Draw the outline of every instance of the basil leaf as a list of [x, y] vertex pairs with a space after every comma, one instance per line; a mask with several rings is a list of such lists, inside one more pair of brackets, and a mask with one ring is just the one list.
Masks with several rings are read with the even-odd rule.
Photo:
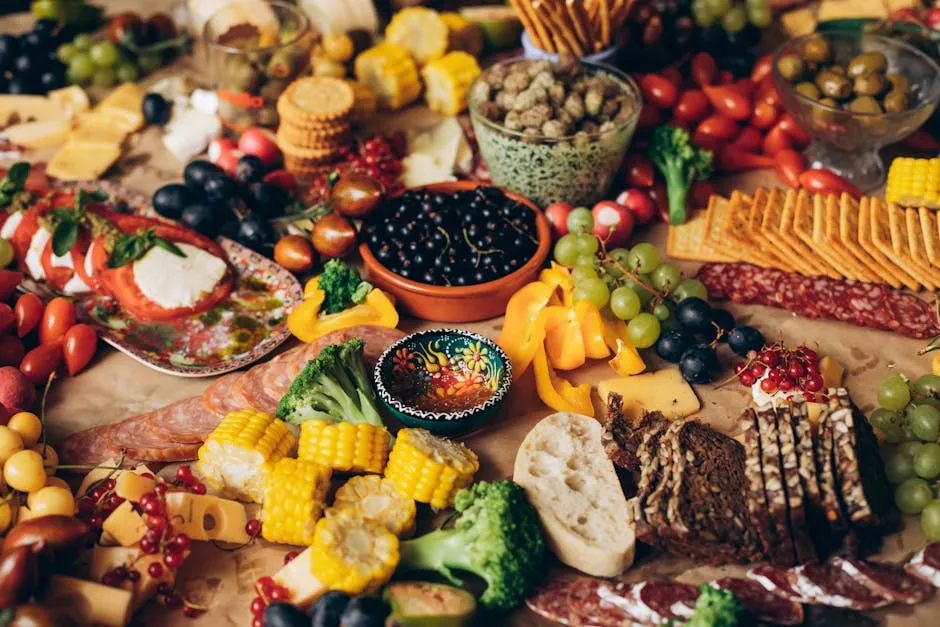
[[58, 208], [49, 210], [49, 215], [56, 220], [62, 222], [66, 221], [70, 221], [74, 218], [74, 213], [66, 209]]
[[136, 235], [123, 235], [116, 243], [108, 259], [108, 268], [118, 268], [131, 263], [134, 259], [135, 247], [140, 240]]
[[5, 190], [21, 191], [24, 187], [30, 171], [30, 164], [25, 162], [18, 162], [11, 166], [0, 185]]
[[79, 225], [78, 221], [69, 219], [70, 220], [62, 220], [56, 227], [53, 233], [52, 240], [52, 249], [55, 255], [59, 257], [66, 256], [76, 243], [79, 232]]
[[159, 247], [179, 257], [185, 258], [186, 254], [177, 246], [171, 242], [163, 238], [155, 236], [153, 240], [154, 245]]
[[103, 202], [107, 201], [110, 197], [107, 192], [99, 188], [87, 193], [89, 199], [95, 202]]

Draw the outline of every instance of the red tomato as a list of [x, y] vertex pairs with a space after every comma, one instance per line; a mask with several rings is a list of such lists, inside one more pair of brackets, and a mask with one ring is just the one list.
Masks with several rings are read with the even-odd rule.
[[43, 194], [49, 191], [50, 180], [43, 170], [41, 170], [35, 167], [31, 167], [24, 186], [25, 190], [39, 194]]
[[0, 366], [18, 366], [26, 353], [22, 340], [11, 334], [0, 337]]
[[714, 114], [703, 120], [696, 128], [696, 133], [701, 134], [719, 140], [729, 140], [737, 135], [739, 131], [738, 127], [734, 120], [725, 116], [718, 114]]
[[26, 293], [19, 297], [16, 302], [14, 308], [14, 312], [17, 335], [22, 338], [36, 328], [40, 321], [43, 311], [43, 304], [40, 298], [36, 295], [32, 293]]
[[63, 357], [62, 340], [60, 339], [46, 344], [42, 344], [26, 353], [18, 368], [26, 378], [35, 385], [45, 384], [51, 373], [57, 369], [61, 362]]
[[676, 87], [677, 90], [682, 90], [684, 83], [684, 78], [681, 72], [675, 66], [670, 66], [661, 70], [660, 74]]
[[691, 186], [690, 193], [690, 197], [695, 209], [706, 208], [712, 195], [716, 194], [716, 189], [713, 183], [706, 181], [694, 181]]
[[756, 85], [746, 78], [742, 78], [733, 83], [733, 87], [744, 96], [750, 99], [756, 89]]
[[702, 133], [697, 131], [692, 136], [691, 141], [693, 145], [704, 150], [715, 152], [725, 141]]
[[275, 185], [289, 194], [293, 195], [297, 188], [297, 182], [293, 174], [285, 169], [269, 171], [263, 178], [263, 182]]
[[793, 143], [791, 139], [779, 126], [774, 126], [767, 134], [764, 139], [763, 146], [763, 150], [764, 154], [772, 156], [782, 150], [789, 150], [793, 148]]
[[773, 53], [771, 52], [766, 54], [757, 61], [752, 69], [750, 80], [755, 84], [759, 83], [764, 79], [768, 77], [772, 77], [773, 61]]
[[281, 158], [281, 152], [277, 144], [274, 134], [266, 128], [255, 127], [244, 130], [238, 141], [237, 148], [245, 154], [252, 155], [259, 157], [267, 168], [272, 168]]
[[795, 144], [802, 148], [807, 146], [811, 143], [812, 138], [806, 130], [798, 124], [791, 114], [785, 112], [780, 117], [777, 126], [791, 138]]
[[621, 205], [627, 208], [633, 216], [637, 225], [642, 225], [651, 221], [655, 216], [657, 212], [656, 206], [653, 200], [647, 192], [641, 189], [627, 189], [620, 193], [616, 199], [617, 204]]
[[778, 151], [774, 156], [775, 169], [779, 177], [788, 184], [793, 187], [800, 187], [799, 177], [806, 170], [806, 164], [801, 154], [794, 150], [788, 149]]
[[551, 204], [545, 208], [544, 213], [551, 225], [553, 233], [556, 239], [568, 234], [567, 221], [568, 216], [573, 209], [573, 206], [567, 203], [560, 202]]
[[92, 326], [85, 324], [75, 324], [64, 336], [64, 359], [69, 375], [73, 376], [85, 368], [94, 356], [97, 348], [97, 334]]
[[861, 199], [864, 193], [844, 178], [829, 170], [825, 169], [811, 169], [803, 172], [799, 177], [799, 182], [800, 186], [814, 193], [847, 193], [856, 199]]
[[721, 147], [718, 153], [716, 161], [718, 167], [724, 171], [730, 173], [740, 172], [758, 169], [771, 168], [775, 165], [772, 157], [747, 152], [729, 144]]
[[759, 84], [756, 92], [758, 100], [777, 107], [781, 107], [782, 105], [780, 98], [772, 78], [767, 77]]
[[625, 207], [613, 201], [606, 200], [596, 203], [592, 209], [592, 213], [594, 220], [593, 234], [601, 240], [608, 249], [622, 246], [626, 244], [632, 234], [635, 222], [633, 214]]
[[639, 153], [632, 153], [627, 155], [623, 165], [624, 179], [627, 185], [631, 187], [646, 188], [652, 186], [655, 176], [653, 165], [646, 155]]
[[16, 325], [16, 318], [13, 309], [5, 303], [0, 303], [0, 334], [5, 334], [9, 331], [13, 330]]
[[702, 90], [690, 89], [681, 93], [676, 104], [674, 111], [674, 116], [679, 119], [691, 124], [694, 124], [702, 120], [709, 114], [711, 107], [709, 102]]
[[678, 91], [675, 85], [666, 78], [658, 74], [645, 74], [640, 81], [640, 87], [643, 95], [644, 103], [649, 103], [663, 110], [671, 109], [675, 104], [678, 97]]
[[658, 180], [647, 192], [649, 196], [655, 204], [657, 213], [662, 221], [668, 224], [669, 220], [668, 193], [664, 182]]
[[39, 344], [45, 344], [59, 340], [64, 337], [66, 333], [76, 322], [76, 310], [74, 304], [66, 298], [56, 297], [49, 302], [43, 313], [39, 328]]
[[9, 299], [22, 281], [24, 277], [23, 273], [19, 272], [0, 268], [0, 301], [5, 301]]
[[940, 144], [926, 129], [920, 128], [910, 135], [900, 141], [899, 144], [903, 147], [916, 152], [925, 152], [933, 153], [940, 152]]
[[757, 153], [762, 150], [763, 138], [762, 133], [752, 126], [746, 126], [740, 130], [739, 135], [730, 144], [747, 152]]
[[690, 72], [693, 82], [700, 87], [713, 84], [717, 74], [717, 65], [713, 57], [708, 52], [700, 52], [693, 56], [690, 62]]
[[754, 103], [752, 115], [750, 122], [751, 125], [759, 129], [764, 130], [768, 129], [776, 123], [778, 116], [778, 111], [776, 107], [758, 100]]
[[718, 85], [725, 85], [730, 84], [734, 82], [734, 77], [733, 73], [727, 70], [722, 70], [718, 72]]
[[637, 131], [651, 131], [659, 124], [660, 116], [659, 110], [654, 106], [648, 103], [644, 103], [638, 116]]
[[743, 121], [751, 117], [752, 109], [750, 101], [746, 96], [732, 86], [724, 85], [719, 86], [707, 86], [703, 88], [704, 93], [716, 111], [718, 113], [734, 120]]
[[675, 117], [671, 117], [666, 123], [666, 125], [671, 126], [682, 129], [690, 133], [692, 129], [690, 123], [684, 120], [679, 119]]

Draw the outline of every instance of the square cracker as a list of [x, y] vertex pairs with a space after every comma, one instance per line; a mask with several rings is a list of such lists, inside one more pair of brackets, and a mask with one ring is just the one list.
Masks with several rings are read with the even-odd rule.
[[[776, 251], [780, 255], [786, 257], [799, 273], [809, 276], [824, 274], [829, 270], [819, 263], [815, 255], [803, 253], [794, 249], [787, 240], [780, 236], [780, 222], [782, 213], [783, 197], [782, 190], [773, 187], [767, 194], [760, 231], [762, 235]], [[755, 203], [758, 195], [755, 194]]]
[[774, 257], [765, 253], [752, 239], [749, 232], [749, 210], [753, 199], [747, 197], [736, 190], [732, 195], [730, 206], [723, 224], [721, 234], [721, 248], [736, 247], [740, 249], [740, 259], [749, 263], [769, 268], [779, 267]]
[[814, 226], [813, 235], [814, 239], [820, 246], [831, 254], [846, 271], [846, 278], [867, 282], [874, 282], [876, 277], [866, 272], [854, 258], [845, 257], [840, 250], [832, 247], [827, 237], [828, 230], [827, 225], [831, 214], [839, 210], [839, 197], [834, 194], [818, 194], [813, 197], [814, 213]]
[[892, 247], [896, 253], [912, 263], [920, 272], [924, 280], [920, 281], [929, 288], [933, 284], [935, 290], [940, 284], [940, 272], [931, 266], [923, 253], [923, 246], [919, 242], [914, 242], [908, 235], [908, 226], [906, 221], [904, 209], [897, 204], [880, 202], [879, 204], [884, 207], [888, 217], [888, 225]]
[[722, 239], [722, 232], [724, 223], [731, 208], [731, 200], [723, 197], [717, 197], [715, 202], [710, 202], [706, 215], [705, 241], [703, 243], [703, 248], [714, 250], [716, 254], [726, 257], [730, 260], [739, 261], [741, 257], [741, 251], [737, 249], [726, 246]]
[[921, 207], [917, 212], [919, 218], [926, 255], [930, 263], [935, 266], [940, 266], [940, 242], [938, 242], [938, 228], [937, 219], [934, 211], [925, 207]]
[[776, 246], [763, 232], [763, 222], [767, 209], [767, 204], [770, 199], [770, 195], [765, 187], [757, 188], [749, 208], [747, 229], [750, 236], [767, 256], [775, 260], [775, 267], [790, 272], [799, 272], [804, 275], [809, 272], [805, 265], [796, 260], [785, 251]]
[[842, 275], [822, 256], [816, 253], [813, 245], [808, 245], [798, 236], [794, 227], [796, 218], [796, 211], [798, 207], [798, 192], [792, 188], [784, 193], [780, 213], [778, 233], [781, 240], [786, 242], [791, 248], [803, 257], [814, 259], [816, 264], [823, 269], [823, 274], [835, 279], [841, 279]]
[[814, 196], [805, 190], [800, 190], [787, 196], [787, 200], [785, 204], [785, 212], [787, 211], [786, 205], [790, 203], [793, 218], [792, 227], [793, 232], [813, 254], [822, 257], [829, 266], [833, 268], [840, 278], [848, 278], [848, 272], [839, 259], [825, 246], [819, 244], [814, 238], [814, 232], [816, 220], [815, 215], [816, 214]]
[[706, 241], [709, 218], [715, 204], [719, 202], [728, 202], [723, 198], [717, 195], [710, 196], [708, 207], [694, 212], [684, 225], [670, 226], [667, 241], [667, 252], [670, 257], [681, 259], [706, 261], [707, 262], [724, 262], [735, 260], [721, 253]]
[[866, 196], [858, 204], [858, 244], [877, 261], [888, 268], [893, 268], [903, 284], [910, 289], [917, 291], [922, 289], [920, 282], [905, 266], [895, 261], [891, 256], [884, 254], [876, 244], [872, 233], [871, 198]]
[[841, 198], [838, 235], [837, 239], [841, 246], [862, 263], [872, 272], [879, 276], [883, 282], [897, 289], [903, 285], [917, 285], [916, 281], [906, 273], [875, 250], [873, 246], [863, 247], [859, 240], [859, 230], [860, 226], [859, 213], [860, 209], [859, 204], [854, 198], [844, 193]]
[[874, 246], [886, 257], [905, 271], [926, 288], [932, 290], [936, 289], [935, 285], [907, 255], [902, 255], [895, 251], [891, 235], [890, 219], [887, 213], [886, 204], [878, 198], [871, 197], [862, 201], [867, 203], [867, 211], [869, 227], [868, 234]]
[[841, 195], [832, 194], [827, 196], [823, 215], [822, 238], [825, 244], [829, 246], [845, 265], [850, 267], [862, 281], [878, 283], [884, 283], [880, 271], [870, 271], [865, 264], [840, 245], [839, 236], [839, 222], [841, 210]]
[[899, 208], [900, 216], [904, 218], [900, 228], [906, 231], [906, 235], [910, 248], [912, 257], [920, 266], [928, 268], [932, 273], [934, 270], [933, 265], [928, 256], [923, 231], [917, 209], [909, 208]]

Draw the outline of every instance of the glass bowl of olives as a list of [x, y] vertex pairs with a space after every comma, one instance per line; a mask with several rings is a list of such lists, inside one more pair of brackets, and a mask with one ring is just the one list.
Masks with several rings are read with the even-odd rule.
[[204, 27], [204, 39], [208, 63], [219, 98], [219, 114], [226, 126], [238, 132], [253, 126], [275, 127], [278, 123], [276, 104], [278, 98], [287, 86], [308, 67], [310, 54], [315, 37], [306, 14], [295, 6], [284, 2], [265, 2], [257, 0], [241, 0], [224, 6], [210, 17]]
[[774, 80], [783, 105], [812, 136], [814, 141], [805, 154], [811, 166], [830, 168], [863, 190], [873, 190], [884, 182], [885, 167], [877, 151], [884, 146], [899, 141], [922, 126], [933, 113], [940, 95], [940, 67], [925, 53], [899, 40], [862, 32], [831, 31], [807, 35], [787, 41], [775, 52], [773, 62]]

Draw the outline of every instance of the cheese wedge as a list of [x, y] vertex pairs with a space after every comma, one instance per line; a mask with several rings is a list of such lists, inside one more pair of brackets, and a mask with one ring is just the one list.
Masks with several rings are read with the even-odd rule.
[[300, 608], [305, 609], [311, 605], [328, 590], [325, 585], [315, 578], [311, 572], [311, 548], [309, 547], [280, 569], [272, 577], [275, 583], [284, 587], [288, 590], [291, 603]]
[[102, 532], [122, 546], [129, 547], [136, 545], [147, 531], [147, 527], [142, 517], [134, 510], [130, 501], [125, 501], [114, 510], [104, 521], [102, 525]]
[[133, 596], [130, 591], [72, 577], [53, 575], [43, 601], [50, 605], [68, 605], [74, 607], [86, 619], [82, 624], [97, 625], [105, 627], [123, 627], [128, 624], [133, 610]]
[[176, 532], [185, 533], [193, 540], [207, 541], [214, 540], [239, 544], [247, 543], [251, 538], [244, 529], [249, 519], [244, 505], [239, 502], [208, 495], [198, 495], [180, 492], [171, 492], [166, 495], [167, 514], [173, 519]]
[[155, 484], [153, 479], [145, 477], [133, 472], [123, 472], [116, 478], [114, 491], [118, 496], [126, 500], [134, 503], [139, 502], [142, 496], [147, 493], [153, 491]]
[[4, 137], [11, 143], [29, 148], [42, 148], [59, 145], [65, 143], [69, 136], [71, 124], [64, 118], [53, 120], [25, 122], [10, 126], [0, 132], [0, 136]]
[[6, 95], [0, 95], [0, 125], [8, 125], [14, 119], [24, 122], [29, 121], [52, 121], [65, 119], [67, 116], [61, 104], [42, 96]]
[[137, 130], [143, 126], [142, 104], [145, 93], [139, 86], [133, 83], [128, 83], [120, 86], [111, 92], [108, 97], [96, 106], [94, 111], [108, 115], [112, 118], [114, 125], [129, 133]]
[[77, 116], [70, 139], [87, 143], [99, 143], [121, 145], [127, 136], [127, 132], [119, 126], [114, 124], [112, 116], [102, 112], [96, 111], [81, 114]]
[[63, 146], [50, 161], [47, 166], [47, 174], [58, 179], [70, 181], [97, 179], [109, 169], [119, 158], [121, 154], [121, 150], [119, 146], [94, 143], [76, 142], [70, 141]]
[[603, 403], [606, 407], [608, 395], [612, 392], [620, 394], [623, 398], [624, 415], [628, 417], [638, 417], [642, 411], [650, 412], [658, 411], [668, 418], [680, 418], [688, 416], [700, 411], [701, 405], [690, 385], [685, 381], [677, 368], [666, 368], [658, 371], [622, 378], [609, 379], [599, 382], [597, 389]]
[[47, 97], [61, 106], [67, 117], [71, 118], [90, 109], [90, 103], [86, 93], [80, 86], [72, 85], [67, 87], [52, 91], [47, 94]]

